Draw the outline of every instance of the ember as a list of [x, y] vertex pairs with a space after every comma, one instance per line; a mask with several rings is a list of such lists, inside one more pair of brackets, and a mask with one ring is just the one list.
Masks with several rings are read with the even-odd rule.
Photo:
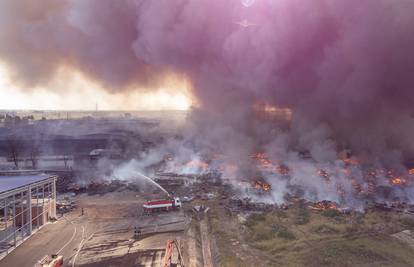
[[273, 172], [278, 172], [278, 166], [273, 164], [268, 158], [265, 153], [255, 153], [250, 156], [250, 158], [256, 162], [260, 169], [265, 170]]
[[285, 175], [289, 174], [289, 168], [283, 165], [279, 165], [275, 164], [270, 161], [265, 153], [255, 153], [250, 156], [251, 159], [257, 162], [258, 166], [263, 170], [266, 170], [272, 172], [276, 172], [280, 174]]
[[396, 174], [397, 173], [393, 170], [389, 170], [387, 173], [388, 176], [390, 180], [391, 185], [402, 186], [403, 186], [407, 184], [407, 180], [403, 176]]
[[251, 154], [251, 159], [256, 160], [260, 163], [261, 166], [270, 166], [272, 164], [270, 160], [268, 159], [264, 153], [256, 153], [252, 155]]
[[391, 180], [392, 185], [405, 185], [407, 181], [404, 178], [398, 177], [395, 178]]
[[333, 209], [338, 210], [338, 205], [334, 202], [326, 200], [322, 200], [324, 201], [317, 202], [313, 204], [310, 206], [308, 207], [314, 210], [322, 210]]
[[342, 161], [347, 165], [359, 165], [359, 161], [357, 159], [351, 158], [343, 158]]
[[255, 189], [259, 190], [263, 190], [265, 192], [269, 192], [271, 188], [271, 185], [265, 182], [255, 180], [252, 184], [253, 185]]

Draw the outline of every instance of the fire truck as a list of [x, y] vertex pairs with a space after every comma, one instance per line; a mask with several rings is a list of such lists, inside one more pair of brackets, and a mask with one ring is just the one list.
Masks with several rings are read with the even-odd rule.
[[149, 214], [156, 212], [164, 211], [168, 211], [175, 210], [181, 208], [181, 202], [179, 198], [178, 197], [174, 197], [174, 198], [160, 200], [156, 200], [150, 201], [144, 203], [143, 206], [144, 213]]
[[48, 255], [44, 257], [34, 266], [37, 267], [62, 267], [63, 265], [63, 256], [57, 255], [52, 255], [50, 256]]

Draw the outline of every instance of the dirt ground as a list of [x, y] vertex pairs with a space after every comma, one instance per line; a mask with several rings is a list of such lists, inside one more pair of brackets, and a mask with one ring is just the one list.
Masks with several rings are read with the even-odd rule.
[[[164, 256], [167, 241], [173, 239], [182, 239], [184, 229], [189, 222], [183, 211], [164, 213], [149, 216], [143, 215], [140, 207], [145, 200], [142, 194], [128, 191], [110, 193], [100, 196], [90, 196], [85, 194], [77, 197], [78, 209], [84, 208], [84, 213], [89, 222], [89, 231], [82, 244], [76, 259], [76, 266], [159, 266]], [[147, 229], [149, 232], [143, 235], [138, 238], [134, 236], [134, 230], [135, 226], [141, 229]]]
[[[143, 216], [140, 208], [146, 199], [159, 197], [126, 190], [98, 195], [82, 194], [72, 197], [78, 208], [63, 215], [59, 214], [58, 222], [46, 225], [0, 262], [0, 266], [8, 266], [31, 267], [44, 256], [57, 253], [64, 256], [64, 266], [161, 266], [168, 240], [183, 239], [184, 231], [189, 223], [189, 218], [181, 211], [157, 214], [150, 216]], [[137, 238], [133, 235], [136, 226], [147, 229], [147, 233]]]
[[[352, 212], [348, 214], [341, 214], [334, 211], [314, 211], [299, 203], [294, 204], [286, 210], [277, 210], [262, 213], [246, 212], [232, 214], [226, 210], [229, 200], [216, 191], [212, 199], [197, 199], [189, 203], [185, 203], [182, 211], [148, 216], [141, 216], [139, 207], [146, 197], [132, 192], [113, 193], [102, 196], [79, 196], [78, 201], [79, 205], [84, 207], [87, 218], [95, 227], [94, 232], [89, 228], [88, 232], [90, 236], [84, 242], [76, 260], [76, 266], [159, 266], [163, 256], [167, 239], [178, 239], [182, 244], [187, 266], [312, 266], [414, 266], [414, 248], [410, 246], [412, 239], [411, 233], [403, 230], [414, 230], [414, 220], [406, 219], [401, 213], [373, 210], [366, 213]], [[201, 220], [192, 209], [198, 204], [209, 208]], [[142, 238], [134, 239], [132, 230], [135, 225], [148, 231]], [[153, 230], [159, 233], [152, 234]]]

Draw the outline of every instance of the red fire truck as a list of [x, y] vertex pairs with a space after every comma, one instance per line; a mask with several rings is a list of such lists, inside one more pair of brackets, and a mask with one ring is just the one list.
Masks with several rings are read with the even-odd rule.
[[143, 206], [144, 213], [148, 214], [156, 212], [165, 211], [169, 211], [178, 209], [181, 207], [181, 203], [180, 198], [176, 197], [174, 198], [169, 199], [157, 200], [149, 201], [144, 203]]

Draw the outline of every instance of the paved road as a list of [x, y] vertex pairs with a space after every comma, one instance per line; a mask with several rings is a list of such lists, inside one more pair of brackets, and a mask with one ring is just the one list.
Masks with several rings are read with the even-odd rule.
[[0, 261], [0, 267], [33, 267], [39, 259], [46, 255], [57, 253], [57, 252], [64, 257], [64, 266], [72, 266], [71, 260], [76, 253], [82, 240], [87, 234], [87, 227], [84, 219], [79, 217], [77, 212], [76, 216], [74, 215], [61, 218], [56, 222], [52, 224], [47, 224], [22, 244], [10, 253], [10, 254]]

